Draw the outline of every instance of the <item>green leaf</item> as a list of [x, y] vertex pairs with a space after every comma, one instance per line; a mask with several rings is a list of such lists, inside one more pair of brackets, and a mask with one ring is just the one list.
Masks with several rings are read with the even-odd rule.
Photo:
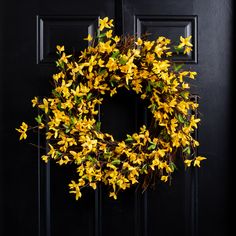
[[132, 136], [131, 135], [127, 135], [127, 137], [125, 141], [128, 142], [132, 142], [133, 140]]
[[56, 151], [56, 156], [59, 157], [63, 154], [62, 153], [58, 151]]
[[111, 164], [116, 165], [118, 165], [122, 162], [118, 159], [114, 160], [111, 162]]
[[63, 123], [63, 127], [65, 128], [65, 133], [69, 133], [71, 131], [71, 127], [64, 124]]
[[98, 74], [101, 75], [105, 74], [106, 73], [106, 69], [101, 69], [100, 67]]
[[184, 64], [174, 64], [174, 71], [177, 72], [182, 68]]
[[97, 121], [95, 126], [95, 130], [99, 132], [101, 128], [101, 122], [99, 121]]
[[178, 53], [183, 52], [183, 48], [177, 47], [179, 46], [174, 46], [174, 49], [177, 54], [180, 54]]
[[52, 90], [52, 94], [56, 97], [60, 97], [61, 96], [60, 93], [59, 94], [56, 90]]
[[177, 116], [178, 121], [181, 123], [185, 123], [185, 120], [181, 114], [179, 113]]
[[73, 126], [75, 123], [75, 119], [72, 115], [72, 117], [70, 117], [70, 122]]
[[151, 85], [149, 81], [148, 84], [146, 88], [146, 92], [151, 92], [152, 88], [151, 90]]
[[35, 119], [39, 125], [40, 124], [42, 123], [42, 119], [43, 115], [37, 115], [39, 116], [35, 117]]
[[122, 56], [119, 60], [119, 62], [121, 65], [125, 65], [127, 62], [127, 60], [123, 59], [123, 58]]
[[189, 156], [191, 153], [191, 148], [192, 147], [188, 146], [184, 148], [183, 151], [183, 152], [188, 154]]
[[61, 102], [60, 101], [57, 105], [57, 108], [60, 110], [62, 110], [61, 106]]
[[89, 155], [87, 157], [88, 160], [93, 162], [93, 158]]
[[148, 150], [154, 150], [156, 148], [156, 144], [151, 144], [148, 148]]
[[157, 108], [156, 104], [152, 104], [147, 107], [153, 112], [154, 110], [155, 112], [156, 106]]
[[156, 86], [162, 89], [164, 87], [164, 83], [161, 81], [157, 81], [159, 82], [155, 83]]
[[111, 86], [114, 87], [114, 85], [113, 81], [110, 81]]
[[185, 99], [188, 99], [189, 97], [189, 92], [185, 91], [183, 91], [179, 94]]
[[89, 93], [87, 96], [88, 101], [91, 97], [93, 95], [91, 94], [93, 93]]
[[148, 164], [144, 164], [141, 170], [141, 174], [146, 173], [147, 173], [148, 166], [146, 165]]
[[111, 57], [114, 59], [116, 59], [120, 53], [119, 50], [114, 52], [113, 53]]
[[59, 64], [59, 68], [60, 67], [64, 70], [65, 67], [64, 62], [60, 61], [62, 62], [57, 63]]
[[104, 33], [101, 34], [100, 35], [99, 33], [98, 38], [102, 38], [106, 36], [106, 34]]
[[76, 103], [80, 103], [82, 99], [81, 97], [75, 96], [75, 101]]
[[69, 133], [71, 130], [71, 128], [67, 128], [65, 131], [65, 133]]
[[177, 166], [172, 162], [170, 162], [169, 165], [172, 170], [172, 171], [177, 170], [178, 170]]

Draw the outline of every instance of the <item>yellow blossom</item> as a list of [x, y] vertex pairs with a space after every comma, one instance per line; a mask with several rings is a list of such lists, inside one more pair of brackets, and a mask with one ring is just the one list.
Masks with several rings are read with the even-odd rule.
[[161, 175], [161, 180], [165, 182], [169, 181], [168, 180], [168, 176], [163, 175], [162, 177]]
[[33, 108], [34, 107], [38, 104], [38, 98], [37, 97], [33, 97], [35, 98], [31, 100]]
[[117, 196], [115, 192], [111, 192], [109, 195], [109, 197], [113, 197], [116, 201], [117, 197]]
[[89, 186], [90, 186], [95, 190], [97, 187], [96, 183], [90, 183]]
[[48, 159], [50, 158], [46, 155], [44, 155], [40, 158], [46, 163], [48, 163]]
[[192, 50], [192, 48], [190, 47], [185, 47], [184, 52], [184, 54], [189, 54]]
[[44, 110], [47, 115], [48, 111], [48, 101], [45, 97], [43, 100], [43, 104], [41, 104], [38, 106], [39, 108], [44, 109]]
[[93, 38], [89, 33], [86, 39], [85, 37], [84, 40], [90, 41], [89, 42], [93, 40]]
[[57, 45], [56, 47], [59, 53], [60, 53], [64, 51], [65, 51], [65, 50], [64, 46], [61, 46]]
[[75, 181], [71, 181], [71, 183], [69, 185], [70, 189], [73, 189], [69, 192], [72, 193], [74, 193], [76, 197], [76, 201], [77, 200], [82, 197], [82, 195], [80, 189], [79, 184], [76, 184]]
[[196, 158], [195, 156], [194, 163], [193, 165], [196, 166], [200, 167], [200, 163], [201, 161], [206, 159], [206, 158], [201, 156], [197, 156]]
[[108, 63], [107, 62], [106, 66], [109, 70], [110, 71], [114, 71], [118, 69], [118, 66], [116, 62], [113, 58], [110, 57]]
[[181, 42], [178, 46], [179, 48], [183, 48], [185, 46], [192, 47], [193, 46], [190, 42], [190, 41], [192, 37], [191, 35], [188, 37], [184, 38], [181, 36], [180, 35], [180, 40]]
[[20, 140], [25, 139], [27, 138], [27, 134], [26, 133], [28, 129], [28, 125], [24, 122], [23, 121], [20, 127], [20, 129], [16, 129], [18, 128], [15, 129], [21, 134], [20, 136]]
[[105, 33], [107, 38], [111, 38], [112, 36], [112, 32], [114, 31], [110, 30]]
[[111, 20], [109, 21], [108, 17], [106, 17], [102, 19], [99, 19], [99, 30], [101, 30], [101, 31], [105, 28], [111, 28], [112, 25], [113, 27], [112, 21], [114, 20]]
[[198, 73], [194, 71], [190, 71], [189, 74], [189, 78], [194, 79], [197, 74]]
[[193, 160], [190, 160], [186, 159], [184, 162], [188, 168], [189, 166], [190, 168], [192, 161]]
[[116, 36], [112, 39], [117, 43], [120, 41], [120, 37]]
[[135, 43], [136, 45], [141, 46], [143, 42], [144, 41], [140, 38], [139, 37]]

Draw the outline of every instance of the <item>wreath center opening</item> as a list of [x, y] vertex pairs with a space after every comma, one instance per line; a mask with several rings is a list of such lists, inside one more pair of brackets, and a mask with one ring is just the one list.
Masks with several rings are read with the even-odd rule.
[[113, 96], [114, 97], [105, 96], [104, 100], [100, 108], [101, 126], [101, 131], [107, 133], [112, 134], [115, 139], [119, 141], [124, 140], [127, 134], [137, 133], [142, 125], [147, 123], [146, 112], [144, 101], [142, 101], [139, 95], [132, 91], [129, 91], [125, 88], [121, 88], [118, 93]]

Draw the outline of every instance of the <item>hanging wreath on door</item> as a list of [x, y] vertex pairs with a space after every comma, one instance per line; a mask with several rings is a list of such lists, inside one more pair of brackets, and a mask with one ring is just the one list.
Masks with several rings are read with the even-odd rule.
[[[115, 199], [119, 190], [125, 190], [136, 184], [140, 183], [145, 190], [154, 179], [158, 178], [162, 181], [169, 182], [176, 167], [175, 163], [177, 152], [182, 154], [182, 159], [186, 167], [195, 166], [200, 167], [200, 163], [205, 157], [197, 156], [195, 150], [199, 143], [194, 139], [192, 134], [200, 120], [194, 113], [198, 106], [198, 102], [191, 99], [189, 80], [194, 79], [198, 73], [184, 69], [184, 64], [175, 63], [171, 60], [173, 52], [186, 54], [192, 51], [191, 36], [186, 38], [180, 37], [180, 43], [176, 46], [172, 45], [170, 39], [160, 36], [154, 41], [149, 41], [146, 37], [138, 38], [134, 36], [125, 36], [119, 37], [113, 35], [113, 21], [107, 17], [99, 20], [99, 28], [96, 36], [89, 35], [85, 40], [89, 41], [89, 45], [78, 58], [66, 54], [64, 46], [57, 46], [57, 52], [60, 58], [55, 62], [60, 71], [52, 76], [54, 85], [51, 95], [41, 101], [36, 96], [32, 101], [33, 106], [43, 111], [35, 118], [38, 124], [37, 128], [45, 130], [49, 151], [41, 158], [47, 163], [50, 159], [61, 165], [74, 164], [78, 177], [69, 184], [70, 192], [75, 194], [76, 200], [82, 196], [81, 190], [86, 187], [97, 188], [98, 183], [102, 182], [110, 187], [109, 195]], [[137, 133], [127, 135], [126, 140], [116, 141], [111, 134], [102, 132], [102, 125], [98, 118], [99, 108], [102, 104], [105, 95], [114, 96], [122, 88], [133, 91], [149, 104], [148, 107], [153, 117], [150, 127], [143, 125]], [[20, 140], [28, 138], [26, 132], [32, 129], [24, 121], [18, 130], [20, 134]]]

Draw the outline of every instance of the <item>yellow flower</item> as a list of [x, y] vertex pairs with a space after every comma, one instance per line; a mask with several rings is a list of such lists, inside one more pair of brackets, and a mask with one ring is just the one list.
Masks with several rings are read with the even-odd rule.
[[194, 161], [194, 164], [192, 165], [200, 167], [200, 163], [201, 161], [206, 159], [206, 158], [201, 156], [197, 156]]
[[165, 150], [161, 149], [158, 149], [157, 152], [161, 157], [164, 157], [166, 155]]
[[80, 189], [79, 184], [76, 184], [75, 181], [71, 181], [71, 183], [69, 185], [70, 189], [74, 189], [70, 191], [70, 193], [74, 193], [76, 196], [76, 200], [77, 200], [82, 197], [82, 195]]
[[52, 145], [50, 144], [49, 143], [50, 150], [47, 154], [47, 155], [51, 155], [52, 158], [54, 158], [58, 155], [56, 155], [56, 151]]
[[114, 71], [118, 69], [118, 66], [115, 60], [111, 57], [110, 57], [108, 62], [107, 62], [106, 66], [109, 70], [110, 71]]
[[67, 55], [63, 52], [61, 58], [59, 59], [59, 63], [63, 62], [63, 63], [67, 64], [68, 62], [68, 57], [69, 59], [72, 55], [65, 56]]
[[92, 72], [93, 68], [93, 65], [94, 67], [97, 63], [96, 58], [95, 56], [91, 56], [91, 57], [88, 63], [89, 68], [89, 72]]
[[64, 51], [65, 51], [65, 50], [64, 46], [61, 46], [57, 45], [56, 47], [59, 53], [60, 53]]
[[153, 41], [144, 41], [144, 49], [147, 49], [145, 50], [150, 51], [155, 42]]
[[48, 163], [48, 158], [50, 158], [46, 155], [44, 155], [40, 158], [44, 161], [46, 162], [44, 163]]
[[53, 78], [57, 83], [60, 78], [65, 78], [65, 74], [62, 72], [58, 73], [53, 75]]
[[84, 40], [90, 41], [89, 42], [93, 40], [93, 38], [89, 33], [86, 39], [85, 37]]
[[24, 131], [27, 131], [28, 127], [28, 125], [24, 122], [21, 123], [23, 124], [19, 127]]
[[20, 140], [25, 139], [27, 138], [27, 134], [26, 133], [28, 129], [28, 125], [24, 122], [23, 121], [20, 127], [20, 129], [16, 129], [18, 128], [15, 129], [21, 134], [20, 136]]
[[198, 117], [196, 120], [194, 115], [192, 115], [190, 119], [190, 126], [192, 126], [196, 128], [197, 128], [197, 123], [201, 121], [200, 120]]
[[167, 182], [168, 180], [168, 176], [164, 176], [164, 174], [161, 178], [161, 181]]
[[106, 36], [107, 38], [111, 38], [112, 36], [112, 32], [114, 31], [110, 30], [106, 32]]
[[164, 37], [165, 36], [161, 36], [157, 38], [159, 39], [155, 40], [158, 41], [156, 42], [162, 44], [163, 45], [167, 45], [171, 43], [171, 40]]
[[172, 56], [173, 53], [169, 51], [167, 52], [166, 53], [167, 58], [168, 57]]
[[147, 63], [151, 63], [155, 60], [155, 56], [154, 53], [152, 53], [148, 52], [146, 55], [146, 59]]
[[181, 36], [180, 35], [180, 40], [181, 42], [178, 46], [179, 48], [183, 48], [185, 46], [192, 47], [193, 46], [190, 42], [190, 41], [192, 37], [191, 35], [188, 37], [184, 38]]
[[187, 89], [189, 89], [190, 88], [188, 83], [182, 83], [182, 88]]
[[105, 28], [112, 28], [110, 27], [114, 25], [112, 23], [113, 21], [114, 20], [110, 20], [110, 22], [108, 17], [106, 17], [102, 19], [99, 19], [99, 30], [101, 31]]
[[43, 104], [39, 105], [38, 107], [42, 109], [44, 109], [44, 110], [47, 115], [48, 111], [48, 101], [45, 97], [43, 100]]
[[114, 43], [118, 43], [120, 41], [120, 37], [116, 36], [112, 39], [116, 42]]
[[56, 162], [60, 165], [66, 164], [71, 161], [70, 160], [68, 157], [69, 156], [64, 156], [64, 160], [62, 157], [59, 161]]
[[76, 164], [81, 164], [82, 162], [82, 156], [80, 152], [78, 153], [74, 151], [70, 151], [70, 153], [74, 158], [76, 160]]
[[101, 57], [98, 61], [98, 65], [101, 67], [104, 67], [104, 60], [102, 60]]
[[76, 88], [75, 90], [72, 89], [71, 91], [73, 95], [79, 97], [83, 96], [86, 96], [90, 90], [87, 86], [84, 86], [81, 82]]
[[158, 57], [158, 58], [162, 58], [161, 57], [163, 53], [163, 48], [161, 47], [162, 46], [158, 44], [155, 48], [154, 51]]
[[184, 162], [188, 168], [189, 167], [190, 167], [193, 160], [189, 160], [187, 158]]
[[33, 97], [35, 98], [31, 100], [33, 108], [34, 107], [38, 104], [38, 98], [37, 97]]
[[137, 42], [135, 42], [136, 45], [141, 46], [143, 42], [144, 41], [140, 38], [138, 38]]
[[117, 197], [117, 196], [115, 192], [111, 192], [109, 195], [109, 197], [113, 197], [116, 201]]
[[156, 158], [152, 161], [152, 165], [151, 163], [150, 168], [153, 170], [155, 170], [155, 166], [158, 166], [160, 162], [158, 158]]
[[190, 71], [189, 74], [189, 78], [194, 79], [197, 74], [197, 72], [194, 72]]
[[192, 50], [192, 48], [190, 47], [185, 47], [184, 54], [189, 54]]
[[95, 190], [97, 187], [96, 183], [90, 183], [89, 185]]
[[81, 146], [89, 150], [90, 151], [97, 146], [97, 140], [95, 139], [90, 139], [90, 137], [88, 136], [84, 137], [80, 137], [80, 140], [78, 140], [82, 143]]

